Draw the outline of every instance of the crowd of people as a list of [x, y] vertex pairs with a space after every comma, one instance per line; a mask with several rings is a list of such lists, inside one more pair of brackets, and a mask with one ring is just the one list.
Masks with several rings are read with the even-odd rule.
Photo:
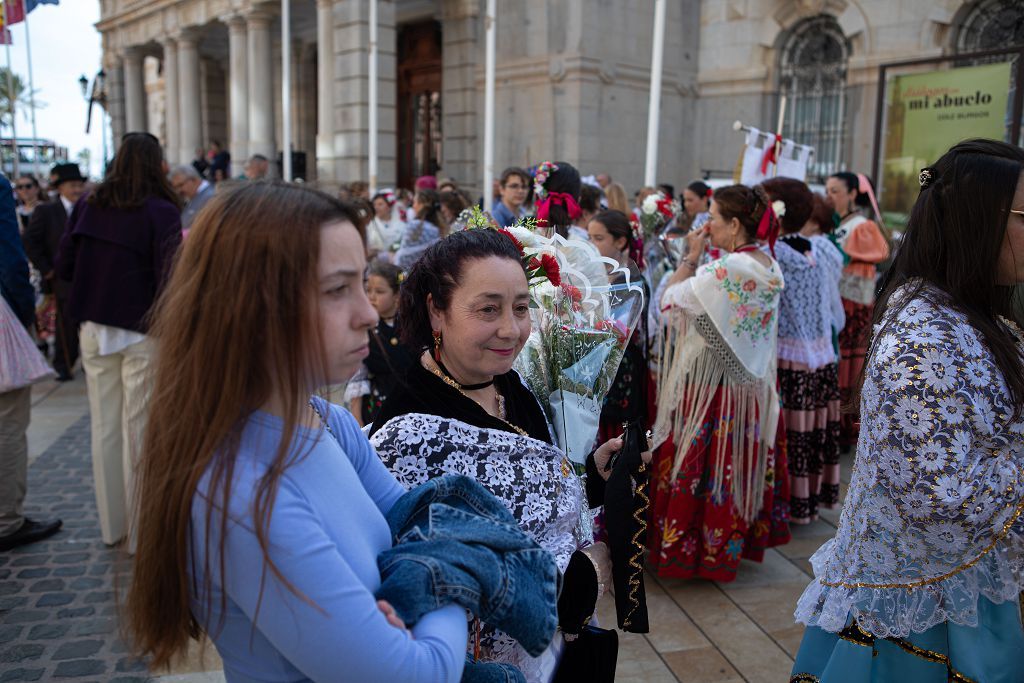
[[[813, 556], [814, 578], [794, 609], [807, 628], [791, 680], [1003, 680], [1024, 648], [1018, 600], [1024, 585], [1024, 425], [1024, 339], [1010, 297], [1024, 276], [1024, 151], [985, 139], [960, 143], [922, 172], [920, 195], [898, 240], [885, 228], [869, 177], [844, 171], [826, 178], [824, 195], [797, 179], [774, 177], [754, 186], [694, 180], [676, 197], [674, 186], [642, 187], [632, 196], [606, 173], [586, 177], [564, 160], [507, 168], [491, 188], [493, 209], [453, 180], [424, 175], [407, 191], [349, 183], [339, 196], [281, 182], [231, 182], [228, 154], [217, 145], [199, 163], [167, 169], [156, 137], [126, 135], [102, 183], [87, 188], [76, 166], [55, 167], [49, 203], [33, 177], [0, 183], [1, 275], [7, 309], [51, 355], [58, 381], [71, 378], [79, 353], [88, 386], [95, 484], [103, 540], [135, 555], [125, 614], [138, 651], [164, 666], [200, 632], [213, 638], [229, 680], [578, 680], [587, 661], [588, 680], [609, 680], [606, 634], [591, 617], [616, 571], [601, 515], [609, 473], [624, 450], [624, 423], [650, 430], [642, 461], [648, 571], [663, 577], [733, 581], [743, 564], [790, 540], [791, 524], [810, 524], [824, 510], [845, 506], [836, 535]], [[536, 394], [514, 367], [533, 330], [531, 288], [538, 270], [508, 228], [526, 228], [559, 243], [585, 242], [607, 267], [613, 289], [638, 273], [645, 306], [601, 407], [594, 448], [575, 470]], [[60, 523], [25, 520], [22, 453], [29, 393], [21, 386], [0, 394], [6, 494], [0, 516], [0, 549], [55, 534]], [[840, 455], [857, 450], [847, 500], [840, 496]], [[266, 158], [246, 164], [249, 181], [266, 175]]]

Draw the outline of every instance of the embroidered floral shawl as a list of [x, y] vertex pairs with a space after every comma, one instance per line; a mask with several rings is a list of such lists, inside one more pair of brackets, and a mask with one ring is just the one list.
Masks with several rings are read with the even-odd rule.
[[[662, 297], [664, 350], [660, 367], [658, 408], [654, 439], [657, 445], [672, 437], [677, 448], [673, 476], [679, 471], [690, 444], [700, 430], [719, 386], [724, 389], [725, 409], [732, 419], [732, 430], [718, 437], [714, 463], [715, 494], [719, 493], [727, 466], [732, 470], [732, 495], [738, 514], [751, 521], [762, 505], [768, 448], [773, 448], [779, 412], [776, 378], [778, 310], [783, 283], [781, 272], [774, 259], [767, 268], [746, 254], [728, 254], [699, 268], [695, 276], [668, 288]], [[727, 439], [732, 441], [733, 460], [726, 463]]]
[[[862, 390], [860, 436], [851, 484], [835, 539], [826, 542], [811, 559], [815, 577], [799, 600], [795, 616], [799, 622], [833, 632], [843, 630], [851, 616], [874, 636], [904, 638], [947, 621], [964, 626], [978, 625], [977, 602], [983, 597], [995, 603], [1016, 600], [1024, 585], [1024, 418], [1014, 418], [1008, 390], [993, 357], [965, 316], [944, 305], [945, 294], [927, 289], [911, 298], [908, 289], [893, 296], [883, 324], [876, 329]], [[1021, 330], [1006, 322], [1020, 340]]]

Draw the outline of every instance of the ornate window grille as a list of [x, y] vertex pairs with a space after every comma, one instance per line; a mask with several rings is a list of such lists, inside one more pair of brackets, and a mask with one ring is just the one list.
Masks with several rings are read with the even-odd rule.
[[[1024, 4], [1019, 0], [980, 0], [967, 11], [957, 27], [955, 37], [955, 49], [958, 54], [996, 49], [1020, 47], [1024, 46]], [[1006, 55], [994, 55], [987, 57], [977, 58], [957, 62], [957, 66], [978, 65], [1006, 61]], [[1015, 55], [1011, 59], [1009, 94], [1009, 102], [1014, 102], [1018, 86], [1016, 60], [1020, 58]], [[1012, 133], [1012, 115], [1008, 110], [1005, 121], [1007, 140]], [[1024, 144], [1024, 126], [1021, 126], [1021, 137], [1016, 144]]]
[[808, 178], [822, 178], [843, 168], [843, 159], [846, 146], [846, 78], [850, 46], [834, 17], [827, 15], [819, 15], [802, 21], [792, 29], [786, 39], [781, 53], [780, 72], [780, 94], [787, 97], [786, 119], [783, 128], [783, 135], [799, 143], [815, 146], [815, 155], [808, 170]]
[[974, 5], [964, 17], [957, 32], [955, 48], [958, 53], [963, 53], [993, 49], [1014, 47], [1024, 45], [1024, 5], [1018, 0], [982, 0]]

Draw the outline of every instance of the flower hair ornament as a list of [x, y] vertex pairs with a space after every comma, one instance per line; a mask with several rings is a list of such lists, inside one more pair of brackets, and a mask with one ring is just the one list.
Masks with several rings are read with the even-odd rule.
[[783, 200], [776, 200], [771, 203], [771, 207], [777, 217], [780, 219], [785, 216], [786, 212], [786, 206]]
[[925, 189], [931, 185], [934, 179], [934, 171], [929, 167], [925, 167], [920, 170], [919, 177], [919, 182], [921, 190]]
[[534, 195], [538, 202], [548, 196], [548, 193], [545, 185], [551, 173], [557, 170], [558, 166], [550, 161], [543, 161], [537, 168], [534, 174]]

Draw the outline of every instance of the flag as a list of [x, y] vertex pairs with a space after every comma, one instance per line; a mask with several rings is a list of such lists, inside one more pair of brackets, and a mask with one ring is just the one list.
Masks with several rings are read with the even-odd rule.
[[8, 27], [17, 23], [24, 21], [25, 17], [25, 6], [23, 0], [3, 0], [6, 11], [6, 23]]
[[29, 13], [33, 10], [40, 5], [48, 4], [57, 5], [59, 4], [59, 0], [24, 0], [24, 8], [25, 14]]

